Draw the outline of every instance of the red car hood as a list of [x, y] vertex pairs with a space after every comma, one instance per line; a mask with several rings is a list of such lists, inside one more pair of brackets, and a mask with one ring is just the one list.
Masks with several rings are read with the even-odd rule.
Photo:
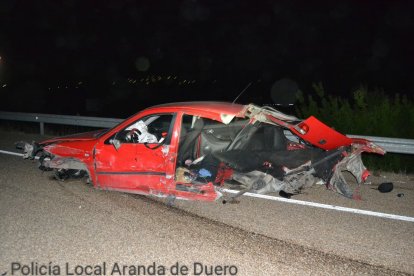
[[71, 135], [59, 137], [56, 137], [42, 141], [40, 144], [48, 144], [58, 142], [80, 141], [85, 141], [94, 140], [98, 138], [106, 131], [105, 129], [101, 130], [93, 131]]

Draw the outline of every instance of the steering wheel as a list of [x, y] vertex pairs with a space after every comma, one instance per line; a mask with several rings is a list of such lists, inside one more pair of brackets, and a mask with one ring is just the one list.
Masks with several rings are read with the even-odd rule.
[[139, 140], [140, 131], [138, 129], [134, 128], [130, 130], [129, 130], [125, 136], [125, 140], [129, 142], [137, 143]]
[[152, 147], [149, 146], [150, 143], [146, 142], [144, 144], [145, 147], [149, 149], [154, 150], [160, 147], [165, 144], [166, 140], [167, 140], [165, 136], [156, 146]]

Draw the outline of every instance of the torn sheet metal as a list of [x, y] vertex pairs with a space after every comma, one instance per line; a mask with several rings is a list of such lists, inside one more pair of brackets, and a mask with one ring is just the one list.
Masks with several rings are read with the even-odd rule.
[[33, 159], [37, 152], [39, 147], [38, 144], [33, 141], [34, 142], [30, 143], [24, 141], [20, 141], [15, 143], [15, 147], [23, 151], [23, 159]]
[[56, 156], [52, 159], [47, 159], [43, 161], [43, 165], [47, 168], [58, 169], [66, 169], [66, 170], [70, 169], [88, 171], [88, 170], [85, 164], [81, 161], [75, 158], [64, 158], [57, 156]]
[[313, 177], [313, 172], [302, 172], [298, 174], [288, 176], [282, 180], [277, 179], [271, 175], [260, 171], [254, 171], [247, 173], [233, 173], [232, 179], [244, 185], [248, 191], [251, 191], [260, 194], [265, 194], [273, 192], [279, 192], [283, 190], [284, 192], [292, 194], [298, 194], [303, 189], [311, 186], [316, 183], [318, 179], [314, 175]]
[[359, 198], [359, 195], [354, 193], [350, 187], [345, 179], [343, 172], [346, 171], [350, 172], [356, 179], [358, 185], [362, 183], [366, 180], [369, 175], [368, 171], [362, 162], [361, 155], [359, 154], [352, 154], [347, 156], [346, 156], [335, 166], [333, 175], [329, 183], [329, 187], [334, 190], [348, 198]]

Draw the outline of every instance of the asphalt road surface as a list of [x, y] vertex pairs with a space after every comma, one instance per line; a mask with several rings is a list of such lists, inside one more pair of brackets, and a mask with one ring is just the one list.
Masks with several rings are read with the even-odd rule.
[[[389, 275], [414, 274], [414, 223], [340, 212], [336, 211], [243, 197], [240, 204], [229, 204], [180, 201], [173, 207], [166, 206], [163, 201], [143, 196], [98, 190], [81, 181], [59, 182], [50, 178], [50, 174], [39, 172], [35, 161], [23, 160], [19, 157], [0, 154], [0, 274], [15, 275], [29, 271], [32, 275], [42, 269], [60, 269], [60, 275], [79, 272], [87, 273], [89, 265], [98, 272], [104, 271], [108, 276], [115, 269], [114, 275], [128, 275], [127, 271], [142, 273], [136, 275], [151, 275], [153, 266], [160, 274], [173, 275], [178, 265], [181, 270], [177, 275], [205, 275], [215, 268], [215, 275], [273, 275]], [[386, 174], [373, 179], [372, 184], [361, 187], [362, 201], [355, 201], [343, 198], [319, 185], [294, 198], [297, 199], [414, 217], [414, 176]], [[0, 132], [0, 149], [13, 150], [13, 141], [38, 139], [32, 135], [20, 133]], [[372, 188], [384, 180], [394, 182], [395, 190], [387, 194], [382, 194]], [[122, 266], [128, 266], [126, 271], [122, 274]], [[404, 197], [397, 197], [397, 193], [404, 193]]]

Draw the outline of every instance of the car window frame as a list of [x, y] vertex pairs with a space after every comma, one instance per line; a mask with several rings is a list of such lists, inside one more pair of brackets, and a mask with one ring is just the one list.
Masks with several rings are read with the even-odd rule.
[[[118, 133], [126, 129], [137, 122], [146, 118], [146, 117], [168, 115], [172, 115], [172, 116], [167, 136], [165, 138], [165, 142], [162, 144], [166, 145], [170, 145], [171, 143], [174, 127], [177, 116], [177, 112], [167, 112], [165, 113], [158, 113], [148, 114], [141, 117], [135, 120], [134, 121], [123, 128], [117, 131], [110, 136], [106, 139], [105, 138], [104, 144], [112, 144], [111, 140], [115, 138]], [[131, 144], [142, 145], [146, 143], [127, 143], [124, 141], [120, 141], [121, 144]], [[160, 144], [158, 143], [147, 143], [150, 144]]]

